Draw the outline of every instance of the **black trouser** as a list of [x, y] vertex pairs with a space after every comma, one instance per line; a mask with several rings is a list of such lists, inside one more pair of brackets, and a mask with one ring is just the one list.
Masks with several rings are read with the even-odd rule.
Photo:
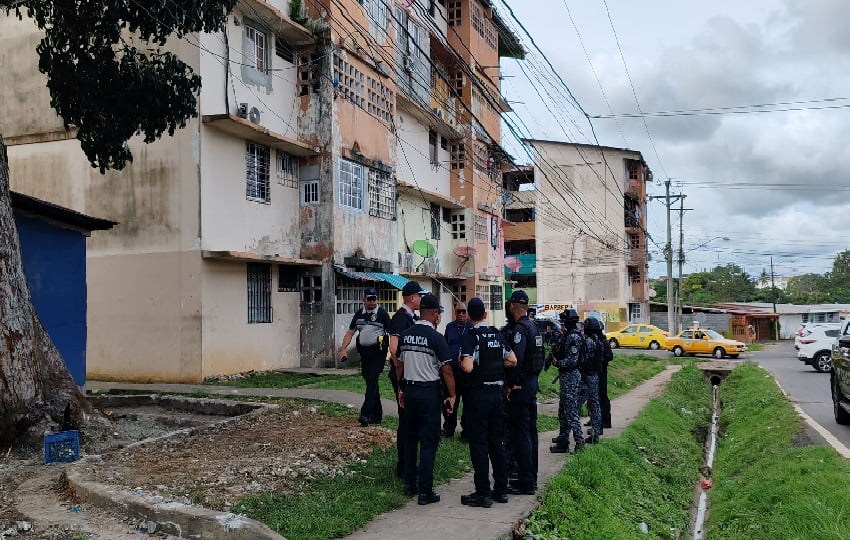
[[[403, 475], [405, 459], [405, 453], [404, 449], [407, 437], [407, 416], [405, 408], [397, 407], [398, 417], [397, 440], [397, 476], [402, 477]], [[389, 376], [395, 395], [398, 402], [398, 393], [399, 387], [395, 367], [391, 363], [389, 371]]]
[[[449, 435], [455, 434], [458, 422], [458, 413], [463, 396], [464, 390], [463, 379], [463, 375], [461, 371], [453, 365], [453, 369], [455, 388], [456, 401], [451, 413], [447, 413], [443, 409], [443, 432]], [[443, 379], [441, 384], [444, 398], [449, 397], [448, 389]], [[461, 417], [460, 422], [463, 429], [465, 425], [465, 418], [466, 410]]]
[[485, 496], [491, 496], [489, 477], [490, 462], [492, 465], [494, 482], [492, 491], [503, 494], [507, 492], [507, 457], [505, 447], [505, 399], [502, 385], [478, 385], [466, 388], [465, 432], [469, 443], [470, 457], [474, 470], [475, 493]]
[[379, 377], [384, 368], [386, 360], [386, 351], [382, 350], [378, 345], [373, 346], [358, 346], [357, 349], [360, 354], [361, 360], [361, 373], [365, 381], [366, 387], [365, 395], [363, 404], [360, 410], [360, 418], [372, 423], [380, 423], [382, 420], [382, 407], [379, 389]]
[[536, 486], [537, 482], [538, 460], [538, 443], [536, 397], [538, 389], [537, 376], [521, 376], [519, 384], [523, 387], [519, 390], [515, 390], [510, 393], [508, 404], [513, 451], [517, 464], [517, 485], [523, 489], [530, 489]]
[[608, 394], [608, 385], [607, 381], [608, 369], [608, 362], [602, 362], [602, 369], [599, 375], [599, 396], [601, 411], [603, 428], [611, 428], [611, 403]]
[[[435, 381], [430, 385], [418, 385], [409, 381], [404, 390], [404, 402], [407, 419], [406, 441], [404, 447], [405, 454], [404, 467], [404, 481], [406, 486], [411, 487], [416, 486], [418, 472], [418, 494], [430, 494], [433, 490], [433, 471], [437, 449], [440, 438], [441, 402], [439, 381]], [[417, 468], [417, 449], [419, 454], [419, 460]]]

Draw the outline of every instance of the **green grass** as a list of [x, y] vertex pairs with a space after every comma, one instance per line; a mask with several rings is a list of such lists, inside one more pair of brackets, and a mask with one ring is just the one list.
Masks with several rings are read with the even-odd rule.
[[[669, 358], [660, 358], [643, 354], [614, 354], [614, 360], [609, 364], [608, 373], [608, 380], [609, 398], [614, 399], [629, 391], [660, 372], [668, 365], [679, 359]], [[541, 373], [539, 380], [540, 392], [538, 396], [542, 399], [556, 399], [559, 391], [559, 384], [555, 378], [557, 370], [551, 368]]]
[[764, 345], [760, 343], [752, 343], [747, 345], [747, 348], [748, 352], [752, 352], [763, 351], [764, 349]]
[[[555, 476], [542, 496], [539, 508], [532, 513], [526, 524], [529, 537], [544, 539], [621, 539], [670, 538], [671, 527], [684, 532], [688, 527], [694, 485], [698, 481], [703, 452], [701, 442], [709, 424], [711, 412], [711, 390], [700, 371], [691, 366], [687, 366], [674, 376], [664, 394], [652, 400], [619, 438], [606, 440], [567, 458], [568, 466]], [[647, 524], [649, 535], [641, 534], [639, 527], [642, 522]]]
[[850, 465], [831, 448], [824, 446], [794, 446], [803, 422], [766, 371], [751, 363], [746, 363], [733, 371], [719, 388], [723, 408], [720, 414], [721, 434], [713, 476], [714, 486], [710, 494], [711, 512], [707, 527], [707, 537], [713, 539], [845, 539], [850, 537]]

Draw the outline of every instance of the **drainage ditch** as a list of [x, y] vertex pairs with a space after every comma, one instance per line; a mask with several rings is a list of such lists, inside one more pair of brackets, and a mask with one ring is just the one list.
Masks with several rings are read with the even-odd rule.
[[695, 489], [695, 510], [692, 523], [693, 540], [703, 540], [705, 536], [705, 524], [709, 511], [709, 491], [712, 486], [712, 473], [716, 449], [718, 432], [718, 423], [720, 411], [720, 402], [718, 397], [719, 387], [723, 381], [736, 365], [728, 362], [710, 362], [697, 366], [705, 375], [712, 387], [713, 395], [713, 407], [710, 430], [705, 442], [705, 457], [700, 480]]

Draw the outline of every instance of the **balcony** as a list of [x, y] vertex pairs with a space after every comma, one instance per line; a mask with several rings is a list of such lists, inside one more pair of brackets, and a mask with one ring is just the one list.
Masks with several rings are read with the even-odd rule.
[[250, 17], [257, 19], [289, 42], [295, 45], [304, 45], [316, 42], [310, 31], [306, 28], [292, 19], [289, 15], [285, 15], [278, 7], [265, 0], [238, 0], [237, 6], [242, 12]]

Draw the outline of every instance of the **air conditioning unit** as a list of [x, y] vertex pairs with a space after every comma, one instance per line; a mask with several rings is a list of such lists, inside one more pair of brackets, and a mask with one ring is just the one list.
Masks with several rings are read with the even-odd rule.
[[437, 274], [441, 273], [441, 260], [435, 257], [431, 257], [429, 258], [425, 258], [423, 266], [424, 273], [429, 274]]
[[247, 119], [248, 115], [249, 108], [249, 104], [247, 103], [239, 103], [237, 109], [237, 115], [238, 117]]
[[408, 272], [414, 272], [416, 268], [416, 255], [413, 253], [408, 253], [399, 253], [399, 264], [401, 268], [401, 271]]
[[237, 110], [237, 116], [241, 118], [246, 119], [253, 123], [258, 124], [260, 121], [261, 114], [260, 110], [256, 107], [251, 106], [247, 103], [239, 103]]
[[402, 67], [404, 71], [408, 73], [412, 73], [415, 67], [415, 63], [413, 57], [409, 55], [402, 56]]

